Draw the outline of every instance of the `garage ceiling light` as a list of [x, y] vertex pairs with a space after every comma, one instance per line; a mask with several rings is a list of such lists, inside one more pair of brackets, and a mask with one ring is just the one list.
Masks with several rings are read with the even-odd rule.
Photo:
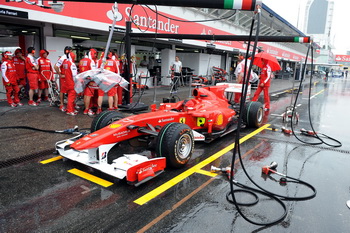
[[69, 37], [76, 39], [82, 39], [89, 40], [90, 38], [91, 37], [77, 36], [72, 35]]
[[185, 49], [181, 48], [176, 48], [176, 50], [183, 51]]

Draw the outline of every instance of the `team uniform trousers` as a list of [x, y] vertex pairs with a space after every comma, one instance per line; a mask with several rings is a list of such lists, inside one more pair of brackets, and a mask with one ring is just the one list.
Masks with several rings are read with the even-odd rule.
[[36, 61], [34, 59], [31, 55], [28, 55], [26, 58], [26, 68], [28, 73], [27, 74], [30, 89], [36, 90], [37, 88], [38, 90], [38, 84], [39, 74], [37, 70], [33, 69], [34, 65], [37, 65]]
[[61, 71], [65, 78], [64, 77], [65, 92], [68, 96], [67, 101], [67, 112], [74, 112], [75, 108], [75, 100], [77, 95], [75, 90], [74, 89], [74, 79], [73, 77], [77, 75], [77, 69], [74, 63], [68, 60], [65, 60], [62, 65], [61, 67]]
[[[261, 92], [263, 91], [264, 93], [264, 98], [265, 108], [270, 109], [270, 103], [269, 90], [271, 79], [271, 69], [269, 65], [267, 65], [263, 67], [261, 72], [259, 85], [256, 91], [252, 100], [253, 101], [257, 101]], [[262, 82], [264, 85], [262, 88], [260, 85]]]
[[[2, 75], [3, 79], [3, 83], [5, 87], [6, 91], [6, 95], [8, 104], [18, 103], [20, 102], [19, 95], [19, 88], [17, 82], [17, 76], [14, 64], [10, 61], [5, 61], [1, 66]], [[13, 95], [13, 100], [12, 98]]]

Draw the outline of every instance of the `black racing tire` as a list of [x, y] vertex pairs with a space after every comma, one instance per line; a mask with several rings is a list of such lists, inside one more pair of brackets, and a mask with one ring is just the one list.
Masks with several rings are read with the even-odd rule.
[[161, 129], [157, 138], [156, 153], [158, 157], [165, 157], [167, 162], [167, 166], [175, 168], [179, 168], [184, 166], [190, 159], [192, 155], [194, 147], [194, 137], [191, 129], [188, 125], [174, 122], [173, 122], [166, 125]]
[[125, 117], [119, 112], [113, 111], [111, 111], [107, 110], [109, 111], [104, 111], [97, 115], [93, 120], [91, 124], [91, 133], [96, 131], [109, 125], [114, 122], [123, 118]]
[[263, 111], [263, 105], [259, 102], [253, 102], [253, 101], [246, 104], [245, 107], [243, 115], [243, 120], [247, 126], [247, 127], [258, 128], [262, 125], [264, 109]]

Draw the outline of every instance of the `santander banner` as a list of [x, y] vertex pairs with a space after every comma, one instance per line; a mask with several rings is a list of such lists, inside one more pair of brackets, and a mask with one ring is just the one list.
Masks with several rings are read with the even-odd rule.
[[335, 55], [335, 61], [338, 62], [350, 62], [350, 55]]
[[[134, 32], [141, 30], [145, 32], [169, 33], [178, 34], [227, 35], [233, 35], [233, 34], [201, 23], [187, 22], [182, 18], [162, 12], [158, 12], [163, 15], [158, 15], [146, 7], [137, 5], [133, 7], [129, 4], [118, 4], [119, 12], [118, 21], [116, 27], [125, 28], [125, 22], [131, 18], [133, 22], [132, 26]], [[44, 19], [48, 22], [60, 24], [66, 24], [75, 20], [86, 20], [86, 26], [92, 21], [109, 24], [113, 21], [113, 15], [111, 10], [112, 4], [104, 3], [70, 2], [64, 2], [64, 7], [63, 11], [59, 13], [55, 12], [51, 9], [44, 9], [46, 3], [42, 0], [32, 0], [30, 5], [27, 1], [21, 0], [9, 0], [9, 2], [2, 2], [2, 6], [7, 6], [30, 10], [37, 12], [42, 12], [51, 16], [41, 17], [39, 19]], [[306, 58], [305, 56], [285, 50], [263, 43], [257, 44], [266, 52], [278, 58], [282, 58], [293, 61], [299, 61]], [[218, 46], [225, 46], [225, 49], [235, 49], [246, 50], [247, 45], [243, 42], [231, 41], [205, 41]], [[34, 20], [38, 20], [38, 18], [34, 18], [29, 11], [29, 19]], [[73, 22], [70, 26], [76, 26]], [[102, 28], [92, 28], [100, 30]]]

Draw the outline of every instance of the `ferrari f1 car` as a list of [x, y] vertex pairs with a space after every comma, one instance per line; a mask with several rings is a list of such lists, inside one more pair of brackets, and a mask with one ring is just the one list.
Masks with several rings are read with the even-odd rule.
[[[238, 115], [243, 114], [244, 125], [250, 127], [258, 127], [262, 124], [263, 112], [262, 104], [258, 102], [247, 102], [243, 113], [239, 113], [239, 108], [230, 101], [228, 96], [241, 89], [234, 86], [239, 84], [226, 84], [220, 83], [220, 85], [193, 89], [193, 99], [170, 103], [161, 103], [158, 110], [155, 104], [151, 106], [151, 112], [125, 117], [117, 111], [105, 111], [95, 117], [91, 125], [91, 133], [87, 135], [79, 135], [70, 139], [57, 142], [56, 149], [61, 156], [81, 163], [120, 179], [126, 178], [127, 182], [137, 185], [141, 184], [163, 172], [166, 166], [177, 168], [182, 167], [190, 160], [194, 147], [194, 141], [201, 141], [208, 142], [225, 135], [237, 129]], [[153, 151], [152, 156], [147, 156], [133, 153], [132, 147], [143, 144]], [[121, 154], [120, 144], [127, 145], [130, 150]], [[109, 159], [114, 156], [113, 160]]]

